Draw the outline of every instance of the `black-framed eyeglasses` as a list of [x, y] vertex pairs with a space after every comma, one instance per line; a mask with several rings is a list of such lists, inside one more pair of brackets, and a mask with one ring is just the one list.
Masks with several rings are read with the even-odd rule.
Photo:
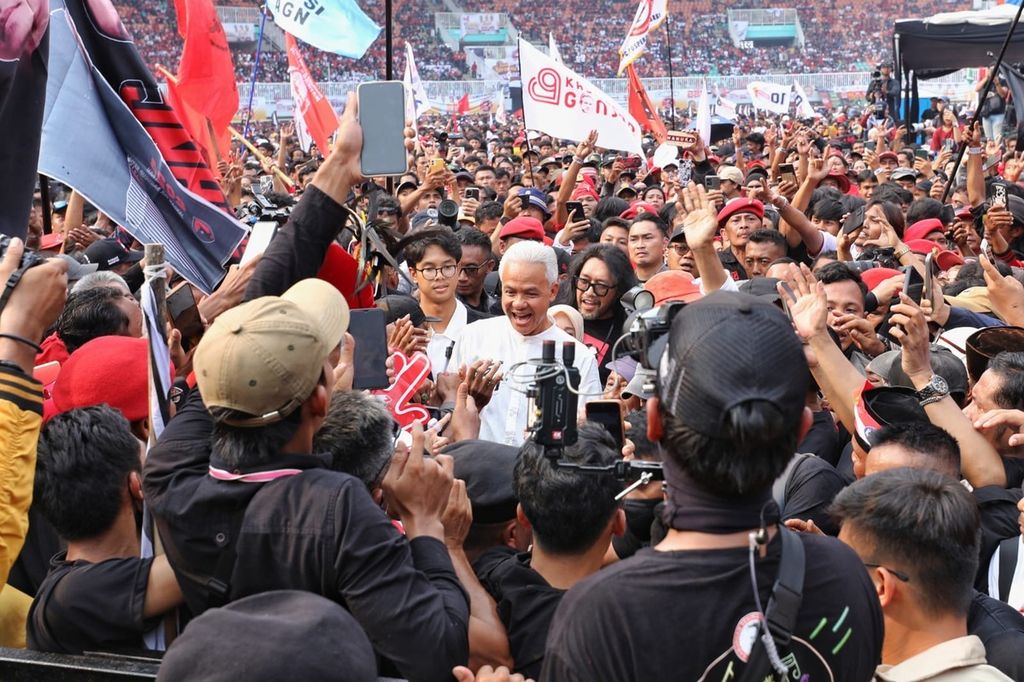
[[595, 295], [601, 297], [607, 294], [613, 287], [612, 285], [605, 284], [584, 279], [575, 276], [574, 281], [574, 286], [579, 292], [584, 293], [587, 291], [592, 289]]
[[409, 268], [414, 272], [418, 272], [423, 275], [427, 280], [436, 280], [440, 274], [440, 278], [447, 279], [453, 277], [458, 269], [456, 264], [442, 266], [439, 268], [435, 267], [413, 268]]
[[910, 583], [910, 576], [903, 572], [878, 564], [865, 562], [864, 566], [868, 568], [881, 568], [890, 573], [899, 580], [906, 583]]
[[490, 262], [490, 258], [482, 264], [476, 265], [471, 265], [459, 266], [459, 271], [465, 273], [471, 277], [476, 276], [479, 271], [486, 265]]

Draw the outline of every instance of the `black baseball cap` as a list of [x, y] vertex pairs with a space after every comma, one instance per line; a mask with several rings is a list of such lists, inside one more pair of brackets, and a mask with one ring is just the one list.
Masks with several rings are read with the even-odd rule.
[[519, 449], [512, 446], [484, 440], [464, 440], [445, 447], [441, 452], [453, 458], [455, 477], [465, 482], [472, 509], [474, 523], [489, 524], [506, 522], [516, 518], [516, 509], [518, 502], [513, 489], [513, 472]]
[[119, 264], [128, 263], [136, 263], [144, 257], [143, 251], [129, 251], [117, 240], [113, 238], [105, 238], [92, 243], [84, 252], [90, 263], [98, 264], [98, 270], [108, 270]]
[[929, 422], [928, 418], [914, 389], [901, 386], [881, 386], [863, 390], [855, 405], [855, 413], [856, 427], [854, 436], [860, 446], [867, 452], [874, 445], [876, 432], [883, 427], [898, 424], [916, 422]]
[[684, 307], [673, 320], [666, 351], [662, 354], [659, 365], [658, 393], [665, 409], [689, 427], [709, 437], [722, 437], [725, 415], [734, 407], [752, 401], [767, 401], [776, 406], [786, 423], [796, 428], [803, 412], [810, 376], [802, 346], [789, 321], [781, 310], [763, 299], [741, 293], [718, 291]]
[[[310, 592], [293, 590], [279, 590], [255, 594], [207, 611], [193, 620], [169, 648], [162, 660], [157, 677], [158, 682], [198, 681], [205, 682], [225, 682], [242, 679], [248, 682], [268, 682], [288, 679], [336, 682], [377, 682], [377, 666], [373, 647], [358, 621], [344, 608], [335, 602]], [[273, 643], [273, 646], [253, 646], [254, 642]]]

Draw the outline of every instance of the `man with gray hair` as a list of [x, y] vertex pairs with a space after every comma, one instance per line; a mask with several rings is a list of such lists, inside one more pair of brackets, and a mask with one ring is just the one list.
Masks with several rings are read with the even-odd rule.
[[551, 323], [547, 313], [559, 290], [556, 254], [550, 247], [531, 241], [521, 241], [512, 245], [503, 255], [500, 266], [501, 294], [503, 316], [478, 321], [465, 327], [456, 343], [453, 355], [453, 366], [468, 368], [473, 363], [487, 378], [486, 394], [493, 393], [481, 411], [480, 438], [516, 446], [525, 441], [525, 430], [528, 425], [526, 387], [532, 379], [532, 371], [527, 365], [518, 369], [510, 376], [513, 367], [519, 363], [541, 358], [543, 342], [549, 340], [556, 342], [556, 358], [561, 358], [562, 343], [575, 344], [574, 365], [580, 372], [579, 408], [589, 399], [600, 398], [602, 391], [594, 356], [584, 345]]

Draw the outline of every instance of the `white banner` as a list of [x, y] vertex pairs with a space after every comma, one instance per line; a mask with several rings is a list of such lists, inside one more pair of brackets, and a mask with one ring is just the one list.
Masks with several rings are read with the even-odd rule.
[[617, 73], [620, 77], [627, 66], [637, 59], [646, 51], [649, 33], [662, 24], [667, 16], [667, 0], [640, 0], [632, 22], [622, 45], [619, 50], [620, 60]]
[[462, 38], [468, 35], [494, 35], [499, 33], [501, 21], [501, 14], [497, 13], [464, 13], [460, 15], [460, 29]]
[[224, 22], [222, 25], [227, 39], [229, 43], [245, 42], [252, 42], [257, 39], [258, 25], [253, 23], [240, 23]]
[[519, 38], [519, 49], [523, 88], [524, 127], [538, 130], [556, 137], [577, 141], [582, 140], [590, 130], [598, 130], [598, 144], [605, 148], [642, 154], [640, 124], [611, 97], [563, 65], [558, 63], [524, 40]]
[[752, 82], [746, 86], [754, 108], [780, 114], [785, 114], [789, 113], [790, 98], [792, 86], [763, 82]]
[[806, 119], [815, 117], [816, 115], [804, 90], [797, 80], [793, 81], [793, 103], [796, 107], [796, 113], [797, 117]]
[[406, 117], [414, 122], [431, 108], [431, 104], [419, 75], [415, 62], [412, 45], [406, 40], [406, 60], [403, 80], [406, 90]]
[[549, 32], [549, 56], [560, 64], [564, 63], [552, 32]]

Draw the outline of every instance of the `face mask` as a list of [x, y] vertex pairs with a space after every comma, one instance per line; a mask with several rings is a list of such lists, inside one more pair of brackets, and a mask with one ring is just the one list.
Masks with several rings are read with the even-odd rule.
[[656, 507], [664, 501], [658, 497], [654, 499], [625, 499], [623, 506], [625, 512], [628, 532], [644, 543], [648, 543], [651, 538], [651, 528], [657, 516]]

